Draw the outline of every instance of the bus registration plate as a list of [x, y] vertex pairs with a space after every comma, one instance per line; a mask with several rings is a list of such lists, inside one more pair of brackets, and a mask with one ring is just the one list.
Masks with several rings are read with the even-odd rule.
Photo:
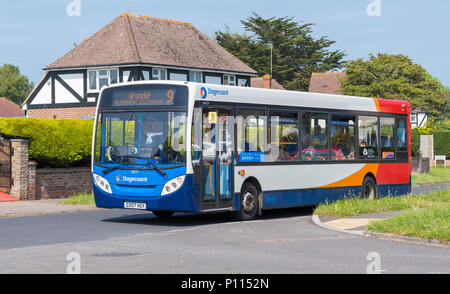
[[124, 202], [124, 208], [132, 209], [136, 209], [145, 210], [146, 208], [146, 203], [129, 202]]

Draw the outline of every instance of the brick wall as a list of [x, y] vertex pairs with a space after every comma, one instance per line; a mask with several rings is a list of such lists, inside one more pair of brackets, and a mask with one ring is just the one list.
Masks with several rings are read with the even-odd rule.
[[[35, 172], [30, 172], [30, 180], [28, 188], [28, 200], [62, 198], [72, 196], [79, 193], [92, 193], [92, 188], [91, 169], [88, 167], [79, 167], [77, 168], [56, 168], [34, 169]], [[33, 170], [31, 166], [30, 171]]]
[[12, 197], [22, 200], [33, 200], [55, 198], [65, 198], [80, 193], [92, 193], [91, 167], [55, 168], [37, 168], [37, 164], [29, 159], [29, 140], [13, 139], [11, 143], [13, 149], [12, 164], [12, 176], [13, 182], [10, 191]]
[[72, 107], [70, 108], [60, 108], [38, 109], [31, 109], [27, 110], [28, 117], [32, 118], [63, 119], [79, 119], [83, 117], [94, 116], [95, 114], [96, 107]]

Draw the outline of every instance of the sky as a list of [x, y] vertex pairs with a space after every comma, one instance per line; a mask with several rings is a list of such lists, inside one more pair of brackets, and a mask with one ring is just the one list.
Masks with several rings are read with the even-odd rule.
[[[244, 33], [243, 27], [240, 21], [250, 17], [253, 11], [264, 18], [275, 17], [293, 17], [295, 21], [314, 24], [313, 31], [315, 37], [325, 36], [337, 42], [330, 48], [344, 50], [347, 55], [345, 59], [367, 58], [370, 54], [384, 53], [393, 54], [404, 54], [422, 66], [446, 85], [450, 87], [450, 1], [446, 0], [280, 0], [273, 1], [253, 0], [230, 0], [222, 1], [192, 0], [188, 1], [174, 0], [156, 1], [150, 0], [0, 0], [0, 65], [5, 63], [17, 65], [23, 74], [36, 84], [44, 74], [43, 68], [56, 60], [72, 49], [74, 43], [80, 44], [83, 39], [92, 35], [123, 12], [130, 11], [131, 13], [190, 22], [201, 31], [212, 38], [217, 30]], [[67, 11], [68, 6], [74, 9]]]

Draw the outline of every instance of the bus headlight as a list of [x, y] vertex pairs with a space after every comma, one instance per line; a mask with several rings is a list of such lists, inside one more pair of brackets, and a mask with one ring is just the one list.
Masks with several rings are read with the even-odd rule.
[[182, 176], [178, 177], [169, 181], [165, 184], [161, 193], [161, 196], [164, 196], [172, 193], [179, 189], [183, 184], [185, 179], [185, 176]]
[[110, 185], [108, 181], [102, 177], [98, 175], [94, 174], [94, 180], [96, 185], [102, 190], [107, 193], [112, 194], [111, 186]]

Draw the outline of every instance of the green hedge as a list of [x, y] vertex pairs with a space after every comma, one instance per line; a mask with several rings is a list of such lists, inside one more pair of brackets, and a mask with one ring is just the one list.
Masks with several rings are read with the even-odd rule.
[[0, 136], [13, 139], [26, 139], [30, 140], [30, 159], [35, 160], [40, 167], [63, 167], [89, 165], [91, 153], [93, 121], [87, 120], [46, 119], [20, 118], [0, 119]]
[[411, 129], [411, 156], [418, 156], [420, 152], [420, 134], [418, 129], [416, 127], [415, 129]]
[[450, 158], [450, 130], [445, 130], [447, 131], [433, 131], [433, 136], [434, 136], [433, 140], [434, 148], [434, 154], [437, 155], [446, 155], [447, 158]]

